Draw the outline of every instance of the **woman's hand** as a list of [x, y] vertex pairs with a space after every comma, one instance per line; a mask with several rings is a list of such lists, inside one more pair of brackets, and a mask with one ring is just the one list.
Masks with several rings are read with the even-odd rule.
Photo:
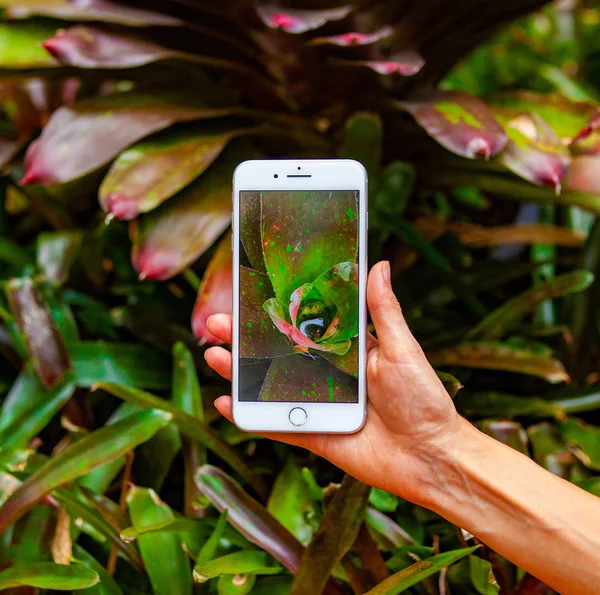
[[[459, 417], [451, 399], [408, 328], [390, 283], [390, 266], [386, 261], [375, 266], [369, 274], [367, 292], [368, 306], [379, 340], [369, 337], [367, 372], [368, 408], [366, 425], [358, 432], [350, 435], [289, 433], [265, 434], [269, 438], [304, 447], [325, 458], [363, 482], [396, 494], [419, 504], [426, 504], [431, 498], [430, 489], [436, 480], [433, 466], [450, 447], [458, 431], [469, 424]], [[206, 351], [206, 360], [211, 367], [225, 378], [231, 379], [232, 359], [228, 351], [220, 347], [213, 347]], [[219, 314], [208, 318], [208, 327], [211, 333], [227, 343], [231, 343], [231, 316]], [[222, 396], [214, 403], [222, 414], [231, 420], [231, 396]]]

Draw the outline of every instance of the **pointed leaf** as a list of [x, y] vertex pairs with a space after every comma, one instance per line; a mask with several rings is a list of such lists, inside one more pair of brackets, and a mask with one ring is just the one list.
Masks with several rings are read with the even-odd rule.
[[470, 393], [462, 391], [454, 400], [456, 407], [463, 415], [482, 417], [528, 417], [565, 419], [564, 411], [550, 402], [538, 397], [518, 396], [495, 392], [484, 392]]
[[142, 9], [119, 5], [105, 0], [29, 0], [25, 2], [12, 2], [12, 0], [1, 0], [0, 5], [4, 8], [7, 19], [26, 19], [32, 16], [40, 16], [53, 17], [59, 19], [81, 21], [98, 21], [108, 23], [114, 23], [134, 27], [157, 26], [178, 26], [184, 23], [180, 20], [165, 14], [156, 13]]
[[229, 225], [231, 214], [231, 180], [233, 171], [242, 158], [242, 152], [239, 148], [235, 150], [228, 149], [199, 180], [193, 183], [160, 207], [132, 224], [133, 236], [132, 264], [142, 279], [157, 280], [165, 280], [181, 272], [205, 252]]
[[438, 91], [429, 98], [419, 101], [411, 101], [395, 102], [398, 107], [409, 112], [428, 134], [448, 150], [469, 159], [488, 158], [498, 153], [506, 146], [507, 140], [506, 132], [488, 108], [480, 99], [462, 92], [448, 91]]
[[357, 381], [355, 377], [342, 372], [320, 357], [314, 360], [299, 354], [274, 359], [265, 378], [260, 394], [259, 400], [264, 401], [307, 402], [356, 402], [358, 397], [357, 392]]
[[327, 507], [318, 530], [307, 547], [298, 570], [289, 595], [302, 595], [306, 593], [322, 593], [329, 577], [333, 571], [354, 544], [363, 520], [371, 488], [346, 474], [340, 487]]
[[506, 335], [527, 315], [533, 311], [541, 304], [548, 300], [583, 291], [591, 285], [595, 277], [591, 272], [584, 270], [576, 270], [564, 274], [541, 285], [532, 288], [518, 296], [507, 301], [487, 316], [466, 335], [468, 339], [492, 340], [499, 339]]
[[407, 51], [391, 56], [387, 59], [381, 60], [352, 60], [332, 59], [331, 62], [337, 65], [349, 67], [365, 67], [370, 69], [381, 75], [388, 76], [398, 75], [407, 77], [415, 75], [422, 69], [425, 64], [424, 58], [415, 51]]
[[201, 583], [222, 575], [238, 575], [255, 574], [264, 575], [277, 574], [283, 569], [283, 567], [273, 563], [272, 559], [263, 551], [252, 550], [248, 551], [241, 550], [218, 558], [200, 563], [195, 565], [193, 572], [194, 581]]
[[311, 524], [307, 520], [314, 510], [307, 485], [299, 468], [291, 456], [286, 462], [282, 470], [275, 480], [267, 505], [267, 510], [303, 544], [309, 543], [313, 533]]
[[473, 555], [468, 558], [470, 576], [472, 585], [480, 595], [496, 595], [500, 589], [492, 568], [492, 564], [486, 560]]
[[160, 410], [150, 410], [134, 414], [120, 422], [93, 432], [81, 438], [59, 454], [48, 460], [13, 493], [0, 510], [0, 534], [33, 507], [53, 489], [77, 478], [105, 462], [114, 460], [149, 439], [161, 428], [171, 421], [172, 415]]
[[0, 572], [0, 591], [18, 587], [27, 586], [43, 589], [64, 590], [68, 591], [82, 589], [98, 584], [99, 576], [95, 571], [83, 565], [74, 564], [70, 565], [57, 564], [48, 562], [31, 563], [16, 565]]
[[498, 160], [509, 169], [521, 177], [537, 185], [546, 185], [554, 187], [558, 195], [560, 193], [562, 180], [571, 161], [569, 151], [546, 122], [539, 116], [505, 108], [493, 108], [493, 112], [496, 118], [503, 124], [509, 139], [504, 151], [498, 156]]
[[[219, 579], [217, 585], [218, 595], [246, 595], [252, 591], [256, 581], [257, 575], [251, 574], [243, 574], [241, 575], [222, 575]], [[275, 595], [272, 592], [271, 595]]]
[[170, 402], [143, 391], [129, 387], [106, 383], [99, 383], [97, 387], [119, 398], [145, 408], [158, 409], [168, 413], [183, 435], [200, 443], [230, 465], [234, 469], [261, 495], [266, 491], [264, 483], [258, 474], [228, 445], [222, 440], [217, 432], [199, 419], [184, 412]]
[[397, 509], [399, 502], [398, 496], [376, 488], [372, 488], [369, 497], [369, 503], [377, 510], [385, 512], [393, 512]]
[[346, 17], [353, 8], [350, 6], [344, 6], [337, 8], [318, 10], [304, 10], [298, 9], [294, 10], [270, 5], [261, 5], [257, 7], [257, 11], [264, 24], [271, 28], [280, 29], [288, 33], [298, 34], [321, 27], [328, 22], [340, 20]]
[[7, 286], [7, 291], [10, 308], [19, 329], [24, 336], [32, 361], [33, 366], [44, 386], [51, 387], [59, 383], [71, 365], [65, 344], [57, 329], [56, 324], [42, 295], [31, 278], [11, 279]]
[[576, 419], [570, 418], [559, 427], [563, 438], [576, 447], [575, 453], [589, 469], [600, 470], [600, 429]]
[[101, 382], [111, 382], [143, 388], [157, 389], [170, 387], [171, 383], [168, 361], [163, 354], [141, 344], [114, 343], [98, 341], [81, 341], [71, 345], [71, 350], [73, 354], [73, 365], [75, 380], [79, 387], [90, 388]]
[[208, 540], [206, 540], [196, 558], [196, 563], [201, 564], [209, 561], [215, 558], [215, 555], [220, 541], [227, 525], [228, 510], [226, 509], [221, 512], [216, 525]]
[[569, 377], [562, 363], [558, 360], [538, 355], [526, 350], [499, 343], [485, 342], [464, 343], [432, 353], [428, 353], [428, 359], [433, 366], [454, 366], [506, 371], [533, 375], [544, 379], [552, 383], [568, 382]]
[[284, 304], [288, 304], [291, 294], [304, 283], [312, 283], [318, 276], [339, 263], [356, 261], [358, 246], [358, 197], [355, 191], [291, 192], [270, 191], [261, 193], [262, 226], [261, 230], [264, 261], [277, 298]]
[[37, 237], [37, 262], [38, 266], [43, 272], [46, 279], [57, 285], [62, 285], [67, 281], [70, 269], [78, 254], [83, 237], [82, 231], [61, 231], [59, 232], [46, 232], [40, 233]]
[[548, 422], [543, 422], [528, 427], [527, 432], [528, 437], [532, 446], [534, 460], [539, 464], [546, 467], [546, 461], [549, 456], [563, 455], [568, 452], [567, 446], [558, 432], [556, 426]]
[[95, 572], [99, 575], [99, 583], [85, 590], [82, 595], [124, 595], [121, 589], [115, 580], [109, 575], [101, 564], [82, 547], [74, 545], [74, 553], [77, 560]]
[[131, 91], [88, 99], [57, 110], [52, 116], [39, 139], [30, 146], [26, 156], [27, 172], [22, 183], [58, 184], [74, 180], [101, 167], [131, 144], [146, 136], [178, 122], [205, 119], [227, 114], [231, 110], [208, 108], [200, 103], [197, 97], [174, 92], [155, 93]]
[[354, 115], [346, 121], [341, 145], [338, 150], [338, 157], [357, 160], [364, 165], [368, 173], [368, 179], [374, 188], [377, 182], [381, 163], [383, 135], [383, 125], [379, 115], [366, 112], [361, 112]]
[[0, 69], [19, 69], [52, 68], [58, 66], [57, 62], [39, 45], [47, 38], [55, 33], [57, 27], [55, 23], [38, 20], [12, 23], [5, 22], [0, 23]]
[[206, 324], [207, 319], [212, 315], [218, 313], [231, 313], [233, 304], [232, 267], [231, 235], [227, 233], [218, 244], [214, 254], [205, 271], [192, 314], [192, 330], [202, 344], [207, 343], [211, 345], [217, 345], [223, 342], [210, 333]]
[[[192, 595], [192, 583], [189, 560], [183, 548], [181, 540], [177, 533], [169, 532], [158, 532], [151, 535], [139, 535], [137, 541], [155, 595], [162, 595], [166, 593], [177, 595]], [[175, 518], [173, 511], [163, 502], [153, 490], [144, 488], [133, 487], [129, 492], [127, 499], [128, 508], [134, 527], [139, 530], [145, 526], [154, 524], [159, 521], [169, 521]]]
[[136, 144], [125, 151], [116, 159], [101, 186], [99, 196], [102, 208], [119, 219], [132, 220], [141, 213], [150, 211], [181, 190], [203, 173], [222, 151], [234, 133], [202, 133], [202, 130], [187, 129], [178, 131], [167, 131]]
[[43, 47], [62, 64], [81, 68], [98, 69], [121, 69], [138, 67], [164, 60], [182, 60], [213, 68], [246, 72], [245, 68], [239, 64], [226, 60], [173, 50], [159, 45], [149, 40], [147, 41], [137, 36], [89, 25], [77, 25], [66, 30], [59, 30], [55, 36], [43, 42]]
[[385, 39], [390, 38], [393, 34], [393, 28], [389, 26], [385, 26], [380, 29], [372, 33], [349, 32], [347, 33], [325, 37], [318, 37], [310, 40], [309, 44], [317, 46], [324, 45], [331, 45], [344, 47], [347, 46], [361, 46], [373, 44]]
[[491, 436], [497, 440], [524, 454], [529, 456], [528, 440], [526, 432], [521, 424], [513, 421], [497, 421], [487, 421], [482, 424], [481, 429], [483, 432]]
[[270, 554], [293, 573], [297, 570], [304, 548], [301, 543], [262, 506], [252, 498], [232, 479], [219, 469], [210, 465], [205, 465], [198, 470], [196, 477], [196, 483], [204, 494], [219, 511], [228, 510], [228, 522], [250, 541]]
[[374, 588], [368, 591], [366, 595], [396, 595], [405, 591], [409, 588], [428, 577], [433, 575], [461, 559], [468, 556], [478, 549], [479, 545], [474, 547], [442, 553], [431, 557], [424, 561], [420, 561], [392, 576], [388, 579]]
[[26, 448], [29, 444], [71, 398], [76, 387], [70, 374], [59, 384], [49, 390], [44, 388], [36, 376], [32, 371], [25, 369], [16, 380], [4, 401], [0, 413], [0, 445], [2, 449], [15, 448]]

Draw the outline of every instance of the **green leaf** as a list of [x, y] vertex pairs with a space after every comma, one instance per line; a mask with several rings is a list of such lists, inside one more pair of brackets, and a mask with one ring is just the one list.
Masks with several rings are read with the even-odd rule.
[[221, 513], [214, 529], [210, 536], [203, 545], [196, 558], [196, 564], [202, 564], [214, 559], [217, 551], [218, 546], [227, 525], [227, 520], [228, 512], [225, 508]]
[[45, 389], [35, 374], [29, 369], [24, 369], [16, 380], [2, 404], [0, 412], [0, 445], [3, 449], [10, 448], [26, 448], [29, 444], [47, 425], [51, 420], [71, 398], [75, 390], [75, 385], [70, 372], [60, 384], [50, 389]]
[[189, 128], [178, 130], [169, 130], [137, 143], [119, 155], [111, 167], [100, 188], [99, 197], [102, 208], [120, 219], [133, 219], [141, 213], [150, 211], [181, 190], [203, 173], [218, 156], [235, 133], [231, 131], [218, 133], [204, 128]]
[[209, 248], [229, 225], [231, 216], [231, 177], [236, 166], [245, 156], [243, 145], [237, 144], [229, 147], [204, 175], [161, 206], [132, 224], [133, 234], [132, 264], [141, 279], [156, 280], [165, 280], [184, 270]]
[[306, 593], [322, 593], [329, 577], [333, 571], [354, 544], [364, 517], [371, 488], [346, 474], [340, 487], [326, 508], [320, 526], [307, 547], [295, 576], [290, 595], [302, 595]]
[[40, 233], [37, 237], [37, 265], [43, 272], [46, 279], [56, 285], [61, 286], [68, 280], [70, 268], [78, 255], [83, 238], [83, 234], [81, 231], [71, 230], [72, 231], [48, 232]]
[[255, 550], [245, 551], [242, 550], [208, 561], [196, 564], [193, 572], [194, 581], [202, 583], [212, 578], [226, 574], [240, 575], [249, 574], [277, 574], [284, 568], [275, 564], [267, 553]]
[[[358, 197], [355, 191], [336, 192], [334, 198], [331, 192], [300, 191], [290, 192], [269, 191], [261, 193], [261, 207], [262, 219], [261, 234], [265, 264], [276, 296], [282, 303], [289, 304], [292, 293], [305, 283], [311, 283], [326, 271], [340, 263], [356, 261], [358, 246]], [[334, 200], [335, 208], [331, 207]]]
[[376, 509], [383, 512], [394, 512], [398, 506], [399, 500], [395, 494], [392, 494], [376, 488], [372, 488], [369, 497], [369, 503]]
[[479, 546], [442, 553], [427, 559], [426, 561], [420, 561], [405, 569], [395, 574], [374, 588], [368, 591], [366, 595], [396, 595], [405, 591], [426, 578], [435, 574], [443, 568], [447, 567], [465, 557], [473, 553]]
[[205, 423], [181, 410], [170, 402], [140, 390], [120, 385], [105, 383], [99, 383], [97, 387], [117, 397], [145, 408], [158, 409], [168, 413], [183, 435], [200, 443], [230, 465], [234, 469], [261, 495], [267, 490], [261, 477], [228, 445], [223, 441], [217, 433]]
[[538, 355], [528, 350], [513, 347], [507, 344], [488, 342], [474, 342], [472, 343], [462, 343], [458, 345], [427, 354], [430, 362], [433, 366], [453, 366], [505, 371], [532, 375], [542, 378], [551, 383], [559, 383], [568, 381], [569, 377], [562, 363], [558, 360]]
[[278, 561], [292, 572], [297, 571], [304, 549], [301, 543], [261, 505], [247, 494], [235, 481], [219, 469], [210, 465], [205, 465], [198, 470], [195, 480], [199, 488], [219, 511], [228, 510], [227, 521], [251, 542], [272, 555]]
[[567, 446], [560, 436], [555, 425], [548, 422], [541, 423], [529, 426], [527, 430], [527, 434], [532, 446], [534, 460], [539, 464], [544, 466], [548, 456], [561, 455], [567, 452]]
[[123, 592], [115, 580], [108, 574], [104, 568], [98, 561], [79, 545], [75, 544], [73, 552], [77, 560], [97, 573], [100, 579], [97, 584], [84, 590], [81, 595], [123, 595]]
[[461, 383], [456, 377], [449, 373], [440, 371], [435, 371], [450, 396], [454, 398], [463, 387]]
[[144, 479], [146, 486], [152, 488], [157, 491], [161, 490], [176, 457], [182, 448], [182, 444], [177, 426], [170, 424], [160, 430], [148, 441], [139, 447], [136, 456], [136, 469]]
[[75, 564], [69, 565], [56, 564], [47, 562], [32, 563], [17, 565], [0, 572], [0, 590], [4, 590], [24, 586], [29, 586], [42, 589], [64, 590], [66, 591], [83, 589], [95, 585], [99, 580], [98, 574], [87, 566]]
[[570, 418], [560, 426], [560, 432], [565, 440], [576, 447], [575, 453], [586, 466], [595, 470], [600, 470], [600, 430], [595, 426], [586, 424], [580, 420]]
[[308, 543], [313, 535], [313, 530], [308, 518], [315, 513], [310, 496], [308, 487], [299, 468], [292, 457], [289, 457], [275, 481], [267, 503], [267, 510], [271, 514], [303, 544]]
[[436, 91], [429, 97], [420, 101], [395, 101], [396, 106], [410, 113], [425, 131], [449, 151], [470, 159], [491, 157], [499, 152], [507, 145], [507, 134], [486, 105], [479, 99], [466, 93], [455, 91]]
[[10, 279], [7, 288], [7, 294], [11, 312], [20, 331], [24, 335], [34, 368], [40, 380], [45, 387], [52, 387], [59, 383], [71, 366], [67, 349], [47, 304], [37, 286], [31, 278]]
[[516, 396], [495, 392], [484, 392], [470, 393], [463, 391], [454, 400], [457, 409], [466, 416], [491, 417], [525, 417], [546, 418], [550, 417], [558, 419], [564, 419], [564, 412], [552, 403], [538, 397]]
[[[155, 595], [162, 595], [166, 593], [177, 595], [192, 595], [192, 581], [189, 560], [182, 546], [181, 539], [177, 533], [169, 532], [156, 532], [151, 535], [147, 534], [140, 534], [137, 539], [138, 545]], [[158, 496], [152, 489], [134, 487], [129, 491], [127, 502], [134, 528], [138, 530], [148, 525], [174, 520], [174, 515], [172, 511]]]
[[41, 46], [41, 42], [55, 33], [60, 23], [38, 20], [24, 22], [0, 23], [0, 69], [10, 70], [15, 69], [32, 69], [57, 67], [57, 62]]
[[[387, 549], [397, 548], [409, 544], [415, 544], [415, 539], [406, 531], [387, 515], [373, 508], [368, 507], [365, 516], [365, 522], [372, 531], [382, 537]], [[378, 541], [382, 541], [380, 538]]]
[[219, 579], [217, 585], [217, 590], [219, 595], [245, 595], [251, 592], [256, 582], [257, 575], [253, 574], [244, 574], [242, 575], [222, 575]]
[[[526, 455], [529, 456], [528, 440], [526, 432], [521, 424], [513, 421], [501, 421], [492, 420], [483, 422], [480, 429], [485, 433], [491, 436], [497, 440]], [[526, 396], [524, 399], [527, 400]]]
[[583, 270], [575, 270], [561, 275], [527, 291], [505, 302], [486, 317], [468, 333], [467, 338], [471, 340], [475, 339], [482, 340], [494, 340], [499, 339], [506, 335], [526, 316], [547, 300], [560, 297], [586, 290], [593, 282], [594, 276], [591, 272]]
[[395, 161], [387, 166], [382, 173], [381, 179], [369, 201], [369, 225], [372, 229], [374, 224], [377, 227], [388, 228], [389, 224], [402, 216], [407, 206], [415, 185], [415, 172], [413, 166], [405, 162]]
[[473, 586], [480, 595], [496, 595], [500, 589], [493, 572], [491, 563], [488, 561], [476, 556], [471, 556], [467, 559], [469, 560], [470, 577]]
[[352, 116], [346, 121], [341, 144], [338, 150], [338, 158], [355, 159], [365, 166], [368, 174], [369, 183], [375, 187], [378, 180], [382, 154], [383, 132], [383, 125], [379, 115], [365, 112], [360, 112]]
[[81, 438], [59, 454], [48, 460], [13, 493], [0, 510], [0, 534], [20, 518], [54, 488], [74, 480], [103, 463], [114, 460], [147, 440], [171, 421], [172, 415], [160, 410], [150, 410], [134, 414], [118, 423], [95, 431]]
[[71, 345], [72, 360], [77, 386], [88, 388], [93, 387], [100, 383], [109, 382], [146, 388], [159, 389], [170, 387], [171, 383], [168, 360], [160, 353], [150, 348], [140, 344], [113, 343], [98, 341], [82, 341]]
[[[142, 92], [132, 91], [96, 97], [63, 107], [54, 112], [38, 141], [29, 148], [26, 157], [27, 172], [22, 183], [59, 184], [74, 180], [101, 167], [130, 145], [144, 137], [178, 122], [204, 119], [225, 115], [229, 110], [208, 108], [199, 101], [197, 96], [187, 95], [176, 92]], [[57, 145], [64, 148], [60, 151], [56, 150]], [[92, 145], [94, 150], [88, 151]]]

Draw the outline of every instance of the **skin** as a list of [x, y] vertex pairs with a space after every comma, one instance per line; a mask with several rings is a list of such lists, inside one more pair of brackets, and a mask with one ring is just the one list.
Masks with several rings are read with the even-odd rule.
[[[369, 338], [367, 376], [369, 402], [367, 422], [358, 433], [347, 435], [268, 433], [266, 437], [305, 448], [327, 459], [357, 479], [428, 508], [471, 533], [491, 548], [564, 595], [588, 595], [596, 591], [600, 575], [600, 502], [596, 497], [549, 473], [527, 457], [480, 432], [458, 414], [451, 399], [408, 328], [391, 286], [389, 262], [381, 262], [374, 266], [368, 278], [367, 303], [379, 339]], [[206, 360], [211, 367], [225, 378], [231, 379], [232, 355], [220, 346], [206, 350]], [[207, 320], [210, 333], [227, 343], [231, 342], [231, 316], [218, 313]], [[214, 402], [218, 410], [231, 421], [231, 396], [222, 396]]]

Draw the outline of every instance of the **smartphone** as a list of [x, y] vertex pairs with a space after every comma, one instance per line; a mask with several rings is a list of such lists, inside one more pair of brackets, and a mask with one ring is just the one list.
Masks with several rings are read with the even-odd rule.
[[252, 160], [241, 163], [234, 172], [232, 227], [233, 271], [233, 365], [232, 376], [233, 416], [236, 426], [247, 431], [350, 433], [358, 431], [364, 425], [366, 414], [366, 373], [367, 185], [367, 172], [359, 162], [345, 159], [319, 160]]

